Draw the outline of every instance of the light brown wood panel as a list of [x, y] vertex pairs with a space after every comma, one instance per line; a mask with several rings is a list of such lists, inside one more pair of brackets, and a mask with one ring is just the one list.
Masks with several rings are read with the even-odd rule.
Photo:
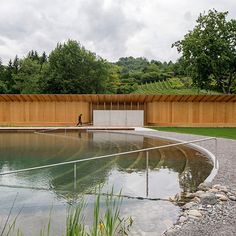
[[231, 123], [236, 123], [236, 103], [234, 103], [230, 102], [232, 103], [227, 103], [225, 107], [225, 114], [226, 114], [225, 118], [225, 122], [226, 124]]
[[81, 112], [83, 115], [83, 122], [92, 122], [89, 118], [89, 102], [77, 101], [73, 102], [67, 101], [51, 101], [53, 102], [47, 101], [24, 101], [20, 102], [16, 101], [9, 102], [0, 102], [0, 124], [5, 125], [75, 125], [77, 122], [78, 116]]
[[154, 102], [152, 103], [148, 102], [147, 105], [147, 110], [146, 108], [147, 116], [147, 124], [154, 124], [156, 120], [154, 118], [154, 110], [153, 108], [155, 103]]
[[226, 118], [227, 114], [226, 113], [226, 103], [224, 102], [220, 103], [215, 103], [213, 114], [214, 122], [217, 123], [224, 123], [226, 122]]
[[155, 124], [163, 126], [198, 126], [196, 127], [205, 126], [236, 126], [236, 103], [234, 102], [229, 103], [223, 102], [151, 102], [147, 104], [147, 123], [151, 124]]
[[172, 105], [172, 123], [175, 124], [189, 123], [189, 114], [188, 103], [184, 102], [173, 102]]
[[115, 109], [119, 110], [124, 109], [132, 110], [139, 109], [145, 110], [145, 124], [154, 124], [164, 126], [236, 126], [236, 96], [229, 95], [219, 96], [198, 96], [160, 95], [128, 95], [0, 95], [0, 125], [37, 125], [41, 126], [46, 125], [54, 126], [65, 125], [76, 125], [79, 113], [83, 113], [83, 123], [92, 123], [92, 111], [95, 109]]
[[200, 122], [200, 118], [199, 113], [200, 112], [199, 109], [200, 111], [199, 107], [199, 103], [195, 102], [190, 103], [192, 104], [191, 110], [192, 116], [192, 122], [190, 123], [194, 124], [198, 124]]
[[214, 118], [214, 103], [204, 102], [200, 102], [199, 107], [200, 105], [200, 123], [215, 123]]

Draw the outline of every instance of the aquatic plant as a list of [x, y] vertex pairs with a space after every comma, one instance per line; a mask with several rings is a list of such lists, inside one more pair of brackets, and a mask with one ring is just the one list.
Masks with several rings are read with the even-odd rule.
[[[122, 200], [121, 194], [114, 196], [112, 189], [112, 193], [106, 194], [105, 205], [105, 210], [101, 211], [101, 193], [99, 192], [94, 203], [93, 214], [93, 224], [90, 226], [85, 224], [85, 219], [84, 212], [86, 209], [86, 204], [84, 199], [80, 200], [77, 204], [73, 204], [69, 207], [67, 211], [66, 224], [65, 232], [62, 233], [62, 236], [124, 236], [128, 235], [133, 222], [132, 218], [130, 217], [127, 218], [121, 217], [120, 211]], [[16, 233], [17, 236], [24, 236], [20, 229], [15, 232], [15, 227], [16, 221], [20, 213], [20, 211], [14, 219], [13, 222], [9, 223], [10, 216], [14, 207], [16, 199], [16, 197], [3, 226], [0, 236], [7, 236], [13, 233]], [[40, 229], [39, 236], [49, 236], [54, 234], [51, 231], [51, 219], [52, 207], [50, 213], [49, 220], [46, 228], [45, 226]]]

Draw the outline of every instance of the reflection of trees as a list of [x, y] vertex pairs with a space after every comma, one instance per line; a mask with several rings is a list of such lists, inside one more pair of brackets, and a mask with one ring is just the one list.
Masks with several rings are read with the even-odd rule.
[[[1, 160], [0, 165], [7, 164], [10, 169], [18, 169], [47, 164], [86, 158], [111, 153], [121, 152], [129, 150], [140, 149], [149, 147], [167, 145], [166, 141], [143, 137], [142, 142], [138, 140], [132, 142], [132, 137], [124, 139], [120, 133], [116, 142], [106, 139], [102, 140], [98, 135], [98, 141], [92, 141], [93, 134], [85, 132], [78, 134], [78, 132], [67, 132], [67, 139], [57, 136], [65, 134], [58, 133], [50, 135], [20, 134], [4, 134], [4, 138], [0, 135]], [[149, 168], [157, 171], [164, 168], [168, 169], [179, 174], [179, 183], [183, 191], [194, 191], [199, 184], [204, 181], [212, 169], [212, 166], [206, 157], [202, 156], [198, 151], [182, 146], [167, 148], [149, 151]], [[86, 192], [91, 191], [98, 185], [105, 183], [110, 172], [114, 168], [127, 173], [134, 172], [146, 172], [146, 153], [141, 152], [125, 156], [106, 158], [102, 160], [96, 160], [83, 162], [77, 164], [77, 192]], [[57, 189], [68, 191], [74, 190], [73, 165], [65, 165], [48, 170], [51, 180], [51, 185], [57, 192]], [[62, 194], [58, 191], [58, 195]]]
[[204, 181], [209, 175], [210, 173], [213, 168], [213, 166], [206, 156], [203, 155], [197, 151], [187, 148], [182, 148], [185, 150], [187, 157], [187, 161], [186, 166], [183, 172], [179, 174], [179, 181], [180, 185], [183, 190], [183, 192], [192, 192], [196, 190], [198, 185]]

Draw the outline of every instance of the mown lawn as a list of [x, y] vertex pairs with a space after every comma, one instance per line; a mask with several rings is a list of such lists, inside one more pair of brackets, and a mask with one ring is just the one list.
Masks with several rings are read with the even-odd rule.
[[183, 133], [201, 135], [206, 136], [219, 137], [232, 139], [236, 139], [236, 128], [213, 128], [197, 127], [199, 128], [191, 127], [147, 127], [157, 130], [171, 132]]

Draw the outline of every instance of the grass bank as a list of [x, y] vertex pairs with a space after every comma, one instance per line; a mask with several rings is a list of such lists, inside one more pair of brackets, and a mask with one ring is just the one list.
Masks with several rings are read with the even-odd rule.
[[150, 128], [161, 131], [173, 132], [191, 134], [207, 136], [218, 137], [233, 139], [236, 139], [236, 128], [215, 128], [197, 127], [147, 127]]

